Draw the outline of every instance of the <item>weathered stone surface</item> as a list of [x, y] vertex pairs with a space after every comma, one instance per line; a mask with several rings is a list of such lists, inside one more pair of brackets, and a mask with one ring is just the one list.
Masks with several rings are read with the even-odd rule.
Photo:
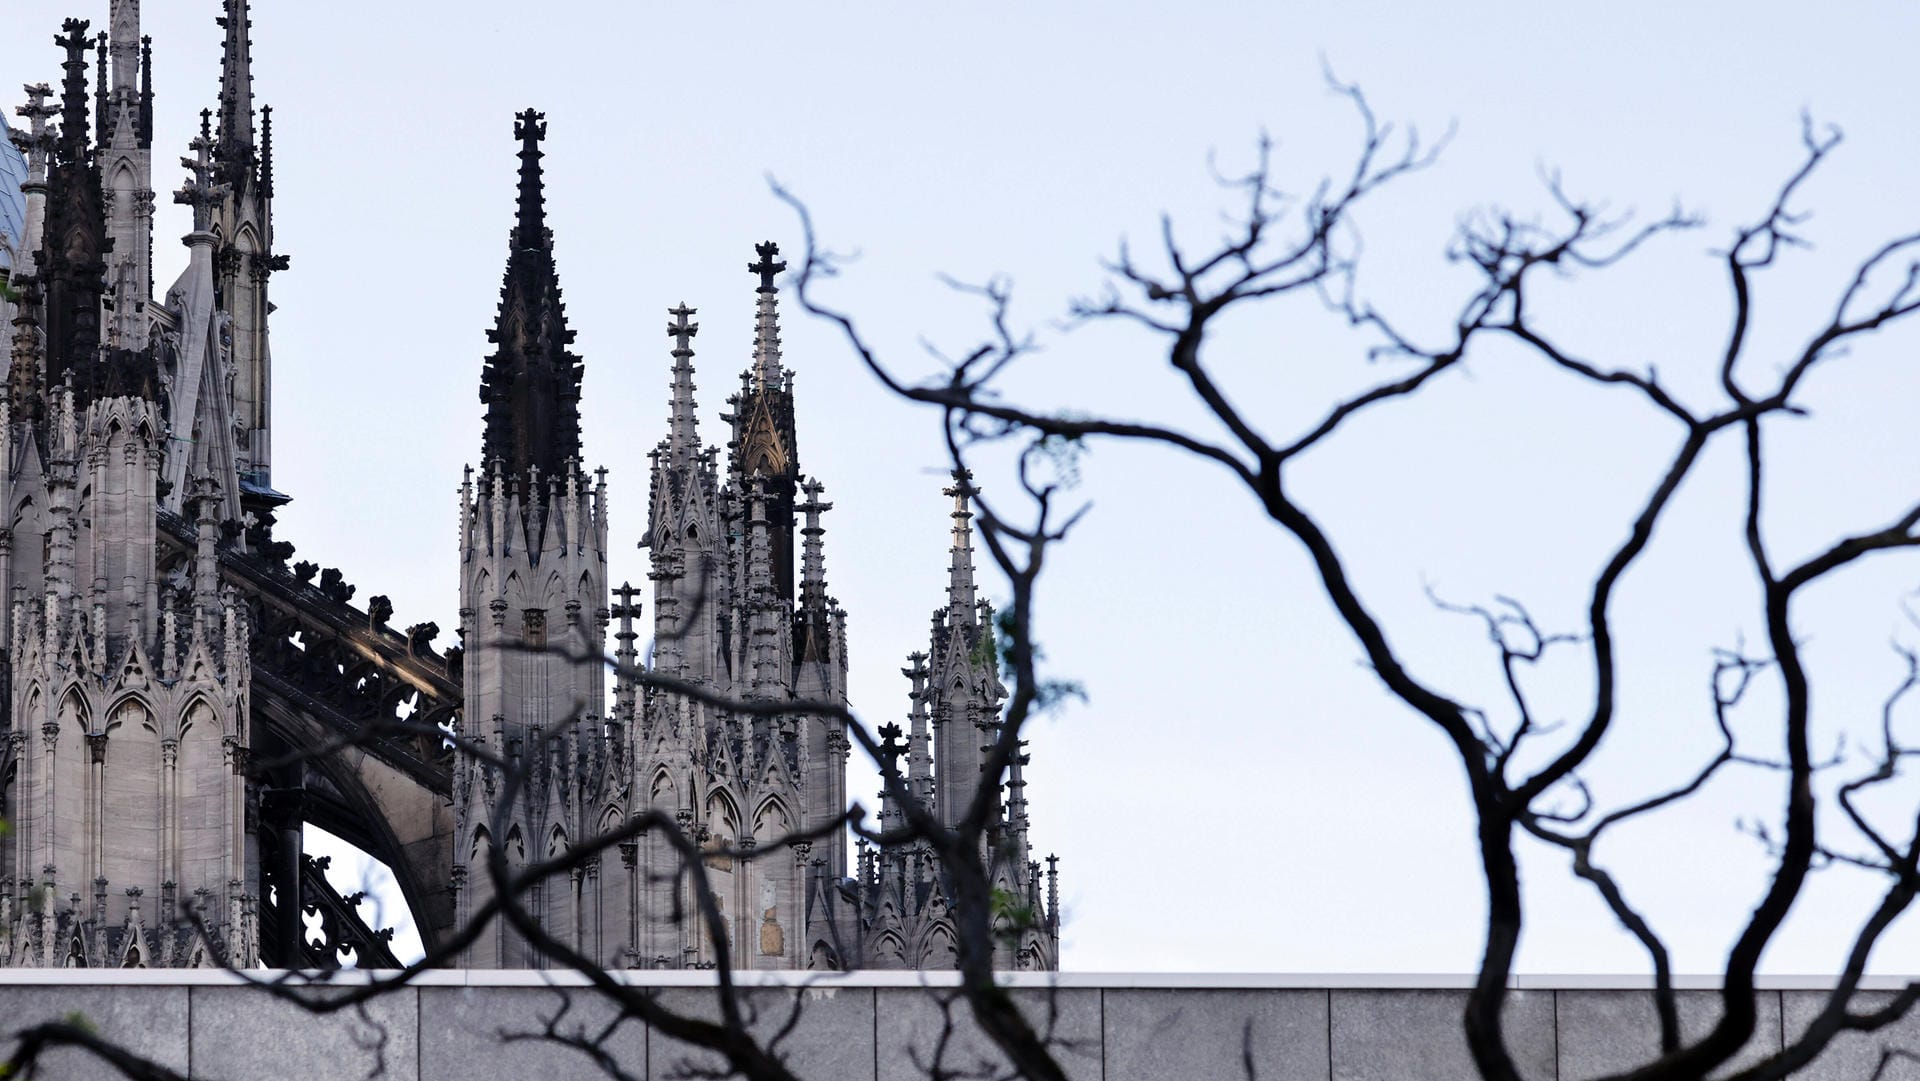
[[[874, 992], [873, 988], [822, 986], [798, 989], [756, 989], [742, 992], [743, 1010], [749, 1031], [770, 1045], [798, 1077], [849, 1081], [871, 1081], [874, 1077]], [[723, 1069], [723, 1058], [713, 1052], [697, 1049], [653, 1030], [651, 1037], [649, 1078], [657, 1079], [685, 1077], [696, 1071]], [[712, 989], [675, 989], [660, 991], [660, 1004], [680, 1014], [706, 1020], [719, 1019], [718, 1001]]]
[[[189, 1066], [188, 989], [184, 987], [76, 987], [0, 986], [0, 1017], [5, 1017], [5, 1052], [10, 1055], [17, 1045], [11, 1034], [36, 1024], [70, 1018], [88, 1024], [102, 1037], [137, 1055], [183, 1073]], [[51, 1081], [117, 1076], [114, 1071], [86, 1052], [70, 1048], [50, 1051], [40, 1060], [41, 1072], [35, 1076]]]
[[[1807, 1081], [1855, 1081], [1872, 1077], [1886, 1051], [1898, 1051], [1920, 1056], [1920, 1016], [1910, 1011], [1905, 1017], [1873, 1033], [1841, 1032], [1813, 1062], [1794, 1076]], [[1822, 991], [1790, 991], [1782, 993], [1785, 1035], [1788, 1042], [1798, 1038], [1824, 1006], [1829, 994]], [[1920, 1078], [1920, 1059], [1897, 1055], [1888, 1062], [1885, 1072], [1879, 1075], [1882, 1081], [1915, 1081]], [[1866, 1013], [1885, 1005], [1894, 996], [1889, 992], [1856, 993], [1849, 1004], [1849, 1012]]]
[[539, 1037], [549, 1032], [566, 1039], [580, 1038], [593, 1042], [622, 1070], [636, 1077], [646, 1073], [647, 1027], [636, 1018], [612, 1025], [617, 1012], [600, 994], [586, 988], [427, 988], [419, 989], [420, 1081], [468, 1081], [488, 1077], [540, 1078], [546, 1081], [607, 1078], [608, 1074], [586, 1051]]
[[[1657, 1017], [1651, 992], [1570, 990], [1557, 992], [1560, 1077], [1565, 1081], [1576, 1081], [1617, 1072], [1648, 1060], [1658, 1054], [1659, 1036]], [[1761, 992], [1755, 997], [1758, 1016], [1753, 1039], [1721, 1074], [1731, 1073], [1779, 1049], [1781, 1029], [1780, 996], [1778, 992]], [[1708, 1033], [1721, 1015], [1718, 991], [1684, 991], [1676, 993], [1683, 1040], [1695, 1040]]]
[[[934, 1062], [960, 1076], [1004, 1076], [1009, 1070], [1003, 1053], [979, 1029], [968, 1006], [952, 988], [885, 988], [877, 990], [877, 1081], [925, 1081]], [[1101, 991], [1084, 989], [1064, 990], [1023, 989], [1010, 992], [1017, 1006], [1043, 1039], [1049, 1039], [1057, 1061], [1073, 1081], [1098, 1081], [1101, 1077]], [[942, 1050], [942, 1033], [948, 1034]]]
[[[377, 1075], [388, 1081], [418, 1081], [418, 992], [409, 986], [381, 996], [362, 1006], [320, 1016], [251, 987], [193, 987], [189, 993], [193, 1076], [224, 1079], [269, 1078], [281, 1081], [358, 1081]], [[316, 989], [305, 993], [316, 996], [340, 993], [336, 990]]]
[[1325, 1081], [1329, 1076], [1327, 992], [1319, 990], [1114, 989], [1104, 992], [1105, 1077], [1110, 1081], [1152, 1081], [1163, 1078], [1245, 1078], [1245, 1058], [1250, 1054], [1260, 1081]]
[[[1330, 991], [1332, 1076], [1335, 1081], [1463, 1081], [1480, 1077], [1466, 1046], [1462, 1021], [1467, 994], [1464, 990], [1378, 989]], [[1510, 992], [1504, 1015], [1507, 1046], [1523, 1077], [1548, 1081], [1555, 1079], [1555, 1018], [1552, 992], [1516, 991]]]

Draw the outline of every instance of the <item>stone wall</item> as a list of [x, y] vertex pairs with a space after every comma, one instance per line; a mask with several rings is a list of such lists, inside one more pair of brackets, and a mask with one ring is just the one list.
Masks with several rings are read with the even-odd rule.
[[[540, 1033], [551, 1020], [562, 1034], [603, 1029], [609, 1011], [592, 993], [555, 974], [520, 972], [439, 972], [360, 1011], [317, 1017], [218, 973], [24, 971], [0, 984], [0, 1011], [12, 1027], [78, 1013], [104, 1034], [195, 1078], [358, 1079], [375, 1075], [399, 1081], [515, 1081], [606, 1077], [574, 1049], [512, 1037]], [[1053, 980], [1018, 975], [1015, 994], [1037, 1024], [1050, 1025], [1069, 1075], [1077, 1081], [1244, 1078], [1249, 1060], [1257, 1078], [1281, 1081], [1447, 1081], [1474, 1077], [1459, 1031], [1465, 981], [1427, 978], [1063, 974]], [[801, 1012], [781, 1047], [802, 1079], [924, 1079], [930, 1056], [946, 1034], [944, 1066], [967, 1077], [995, 1074], [989, 1047], [957, 1009], [950, 1030], [942, 1001], [954, 992], [910, 974], [864, 974], [830, 979], [756, 973], [748, 1001], [755, 1027], [772, 1034]], [[1543, 1081], [1576, 1081], [1625, 1066], [1652, 1049], [1654, 1028], [1650, 996], [1633, 981], [1535, 977], [1516, 981], [1508, 1037], [1524, 1076]], [[625, 1071], [635, 1078], [673, 1078], [715, 1064], [662, 1034], [630, 1021], [607, 1043]], [[1867, 1079], [1887, 1043], [1920, 1049], [1920, 1017], [1876, 1036], [1846, 1035], [1800, 1077]], [[1773, 1049], [1808, 1020], [1823, 995], [1813, 984], [1787, 982], [1760, 992], [1761, 1026], [1751, 1054]], [[711, 976], [703, 973], [654, 973], [644, 979], [674, 1009], [712, 1014]], [[1694, 1033], [1713, 1023], [1718, 993], [1697, 985], [1682, 993], [1683, 1024]], [[64, 1050], [43, 1077], [115, 1077], [111, 1069]]]

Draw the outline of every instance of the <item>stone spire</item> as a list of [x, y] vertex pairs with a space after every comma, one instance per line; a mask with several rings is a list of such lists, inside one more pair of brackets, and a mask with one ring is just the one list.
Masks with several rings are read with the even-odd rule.
[[272, 432], [270, 318], [274, 306], [269, 297], [271, 275], [288, 268], [289, 258], [275, 249], [270, 197], [260, 178], [260, 149], [256, 135], [248, 0], [223, 0], [224, 14], [215, 21], [224, 29], [213, 158], [230, 192], [215, 218], [220, 241], [215, 257], [215, 289], [228, 320], [224, 332], [231, 344], [223, 365], [231, 382], [231, 416], [219, 423], [234, 432], [232, 448], [240, 491], [250, 513], [267, 514], [287, 498], [272, 489], [271, 456]]
[[[24, 224], [20, 252], [28, 256], [40, 248], [44, 229], [48, 172], [58, 133], [48, 128], [48, 121], [59, 115], [59, 107], [51, 103], [52, 89], [46, 82], [23, 86], [29, 102], [16, 108], [16, 113], [29, 123], [26, 131], [12, 131], [11, 139], [26, 158], [28, 169], [27, 181], [21, 185], [28, 202], [27, 218]], [[16, 260], [12, 275], [17, 280], [33, 272], [32, 264]]]
[[667, 326], [667, 334], [676, 341], [671, 354], [674, 359], [668, 442], [668, 465], [675, 470], [683, 469], [698, 451], [699, 443], [693, 376], [691, 340], [698, 331], [700, 325], [689, 320], [698, 311], [682, 303], [668, 312], [675, 319]]
[[108, 32], [102, 31], [95, 38], [96, 69], [94, 117], [95, 121], [95, 144], [104, 146], [109, 139], [108, 128], [110, 116], [108, 82], [108, 62], [110, 38]]
[[[455, 856], [453, 889], [455, 925], [474, 919], [492, 895], [483, 840], [514, 851], [549, 852], [556, 838], [590, 837], [609, 827], [606, 811], [626, 784], [641, 713], [636, 596], [624, 585], [613, 602], [608, 586], [607, 491], [604, 470], [590, 476], [581, 468], [578, 407], [582, 366], [572, 353], [544, 208], [541, 140], [548, 134], [542, 113], [528, 108], [514, 117], [519, 163], [515, 211], [497, 316], [479, 387], [486, 414], [479, 482], [461, 487], [460, 636], [464, 646], [461, 692], [466, 730], [527, 770], [525, 794], [508, 809], [496, 805], [497, 773], [489, 763], [467, 758], [455, 764], [453, 836], [464, 839]], [[550, 889], [534, 909], [551, 934], [573, 935], [578, 928], [615, 926], [601, 916], [600, 897], [622, 898], [636, 864], [611, 851], [604, 863], [572, 879], [571, 889]], [[519, 933], [504, 929], [472, 943], [462, 961], [470, 966], [525, 967], [536, 959], [530, 945]], [[610, 626], [620, 666], [611, 716], [605, 710], [608, 686], [604, 664]]]
[[[117, 349], [144, 350], [147, 344], [149, 319], [146, 308], [153, 292], [151, 277], [152, 223], [154, 204], [150, 167], [151, 83], [141, 86], [143, 58], [150, 59], [150, 50], [140, 32], [139, 0], [113, 0], [109, 34], [100, 35], [98, 113], [99, 168], [104, 184], [106, 228], [113, 245], [106, 278], [112, 283], [112, 319], [110, 340]], [[106, 76], [106, 60], [113, 61], [110, 88]]]
[[544, 212], [540, 142], [546, 135], [545, 115], [529, 108], [516, 116], [515, 135], [521, 142], [517, 221], [510, 235], [510, 249], [495, 329], [488, 336], [497, 349], [484, 366], [479, 393], [487, 408], [482, 462], [503, 462], [510, 477], [524, 477], [534, 471], [551, 478], [573, 468], [580, 454], [578, 404], [583, 365], [567, 348], [575, 338], [568, 328]]
[[972, 551], [969, 500], [977, 490], [972, 486], [970, 471], [956, 469], [953, 473], [954, 485], [942, 491], [954, 500], [950, 573], [948, 592], [948, 623], [954, 625], [973, 622], [976, 602], [975, 570]]
[[[1006, 787], [1005, 818], [1006, 840], [1011, 849], [1007, 856], [1009, 864], [1017, 868], [1025, 868], [1029, 862], [1028, 836], [1030, 825], [1023, 769], [1030, 761], [1030, 756], [1023, 751], [1027, 741], [1021, 740], [1009, 764]], [[998, 726], [991, 730], [997, 735]]]
[[757, 288], [753, 370], [755, 389], [778, 388], [783, 384], [785, 374], [781, 364], [780, 339], [777, 306], [777, 289], [773, 279], [786, 268], [787, 263], [778, 260], [778, 244], [772, 241], [756, 244], [757, 262], [748, 265], [749, 271], [759, 276], [761, 281]]
[[[799, 487], [806, 500], [794, 508], [803, 516], [804, 525], [800, 529], [802, 551], [798, 606], [794, 617], [795, 661], [803, 665], [809, 662], [830, 665], [836, 658], [836, 605], [827, 593], [823, 553], [823, 530], [820, 515], [834, 506], [819, 499], [825, 488], [817, 479], [808, 478]], [[821, 690], [831, 680], [821, 679]]]
[[138, 92], [142, 39], [140, 33], [140, 0], [112, 0], [110, 7], [110, 49], [113, 66], [112, 89], [115, 97], [132, 96]]
[[251, 23], [247, 0], [223, 0], [225, 13], [216, 20], [225, 31], [222, 50], [219, 105], [219, 157], [230, 169], [237, 170], [250, 165], [254, 142], [250, 31]]
[[907, 779], [910, 791], [926, 806], [931, 808], [934, 796], [933, 762], [927, 705], [929, 670], [927, 666], [928, 653], [914, 652], [908, 656], [909, 666], [900, 671], [912, 681], [909, 739]]
[[188, 144], [195, 156], [181, 158], [181, 165], [191, 174], [189, 180], [174, 195], [175, 202], [191, 207], [193, 234], [208, 234], [212, 227], [214, 212], [228, 194], [229, 184], [215, 179], [216, 168], [212, 160], [213, 143], [207, 128], [208, 113], [203, 111], [201, 133]]
[[764, 481], [754, 480], [746, 495], [746, 546], [743, 564], [747, 615], [745, 668], [750, 681], [748, 696], [755, 698], [775, 697], [783, 675], [779, 661], [777, 575], [769, 514], [771, 500]]
[[768, 241], [755, 246], [759, 259], [747, 268], [758, 277], [754, 365], [742, 373], [742, 390], [728, 401], [734, 410], [723, 417], [732, 423], [730, 485], [737, 496], [744, 494], [755, 477], [762, 481], [769, 500], [767, 519], [772, 530], [769, 540], [777, 598], [790, 602], [794, 596], [794, 507], [801, 473], [797, 457], [795, 412], [791, 377], [781, 365], [774, 279], [786, 264], [777, 261], [778, 245]]
[[68, 19], [56, 41], [66, 52], [61, 111], [62, 125], [49, 172], [45, 235], [49, 239], [36, 254], [38, 275], [44, 289], [47, 375], [48, 388], [60, 385], [69, 371], [90, 369], [100, 340], [100, 316], [106, 269], [105, 258], [112, 245], [106, 234], [98, 159], [88, 141], [89, 125], [87, 94], [87, 21]]
[[630, 726], [636, 721], [638, 690], [635, 674], [639, 671], [636, 644], [638, 634], [634, 629], [634, 622], [642, 613], [642, 606], [635, 598], [639, 592], [631, 584], [624, 582], [611, 593], [619, 601], [610, 607], [609, 614], [619, 627], [614, 636], [617, 644], [615, 653], [618, 670], [616, 674], [614, 720]]
[[263, 106], [261, 110], [261, 136], [260, 159], [258, 175], [259, 189], [263, 197], [269, 199], [273, 196], [272, 124], [272, 106]]
[[990, 742], [1006, 692], [998, 677], [990, 607], [979, 599], [975, 580], [969, 502], [977, 492], [967, 471], [957, 470], [945, 494], [953, 499], [949, 580], [945, 607], [934, 610], [926, 704], [934, 734], [937, 775], [935, 810], [948, 825], [958, 822], [968, 807], [985, 762], [984, 744]]
[[89, 44], [87, 33], [90, 25], [87, 20], [67, 19], [63, 24], [63, 33], [55, 37], [55, 43], [65, 51], [66, 57], [62, 64], [64, 73], [61, 100], [61, 126], [56, 149], [57, 157], [70, 161], [86, 157], [90, 153], [87, 136], [89, 120], [86, 92], [86, 61], [83, 56]]
[[816, 479], [810, 478], [799, 486], [807, 499], [795, 508], [804, 516], [805, 524], [802, 528], [802, 566], [800, 590], [800, 603], [803, 608], [824, 610], [827, 606], [826, 586], [822, 541], [824, 530], [820, 523], [820, 513], [833, 509], [833, 504], [820, 501], [820, 496], [824, 491], [824, 485]]
[[142, 149], [150, 149], [152, 141], [153, 119], [153, 99], [151, 37], [142, 36], [140, 53], [141, 79], [139, 118], [140, 145]]

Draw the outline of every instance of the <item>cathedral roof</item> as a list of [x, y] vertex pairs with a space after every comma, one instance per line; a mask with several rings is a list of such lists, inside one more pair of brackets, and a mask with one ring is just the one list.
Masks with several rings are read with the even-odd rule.
[[25, 224], [26, 198], [20, 187], [28, 178], [26, 159], [7, 137], [9, 129], [4, 117], [0, 117], [0, 269], [11, 269], [14, 256], [21, 243]]

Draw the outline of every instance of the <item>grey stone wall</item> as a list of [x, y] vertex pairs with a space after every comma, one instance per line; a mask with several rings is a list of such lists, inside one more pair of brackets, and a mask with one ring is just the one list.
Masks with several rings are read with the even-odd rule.
[[[0, 1011], [11, 1031], [45, 1018], [83, 1017], [105, 1035], [194, 1078], [434, 1081], [540, 1081], [609, 1077], [583, 1052], [531, 1036], [613, 1033], [604, 1046], [627, 1076], [654, 1079], [711, 1075], [717, 1061], [633, 1020], [614, 1026], [605, 1002], [581, 987], [541, 986], [540, 973], [440, 973], [361, 1009], [316, 1016], [217, 974], [174, 974], [166, 983], [124, 972], [92, 976], [71, 972], [0, 985]], [[1249, 1064], [1260, 1081], [1448, 1081], [1475, 1077], [1459, 1031], [1464, 989], [1432, 986], [1280, 986], [1285, 980], [1233, 977], [1069, 977], [1056, 987], [1025, 979], [1013, 994], [1035, 1024], [1054, 1038], [1061, 1061], [1074, 1081], [1246, 1078]], [[870, 1081], [925, 1078], [936, 1054], [950, 1076], [1001, 1076], [1005, 1069], [948, 988], [867, 976], [803, 986], [792, 975], [748, 992], [753, 1028], [769, 1037], [787, 1029], [778, 1047], [801, 1078]], [[1526, 986], [1513, 991], [1507, 1033], [1524, 1076], [1545, 1081], [1581, 1081], [1623, 1067], [1652, 1049], [1654, 1028], [1648, 993], [1628, 987]], [[1798, 1077], [1867, 1079], [1887, 1044], [1920, 1049], [1920, 1018], [1873, 1036], [1846, 1036]], [[1777, 1048], [1788, 1034], [1807, 1023], [1823, 996], [1819, 990], [1782, 988], [1760, 992], [1761, 1026], [1750, 1056]], [[691, 979], [654, 980], [664, 1004], [694, 1015], [714, 1016], [712, 990]], [[78, 1051], [64, 1050], [49, 1060], [46, 1078], [97, 1078], [117, 1075]], [[1683, 1025], [1698, 1033], [1715, 1019], [1717, 992], [1682, 991]]]

